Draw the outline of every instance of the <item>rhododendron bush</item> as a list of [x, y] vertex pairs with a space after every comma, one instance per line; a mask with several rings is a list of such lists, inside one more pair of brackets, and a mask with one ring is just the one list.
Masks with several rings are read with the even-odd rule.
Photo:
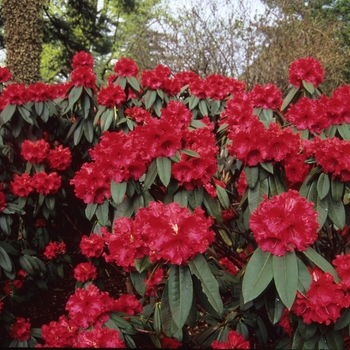
[[[99, 347], [214, 348], [339, 349], [348, 347], [350, 316], [349, 186], [350, 177], [350, 87], [344, 84], [327, 97], [321, 91], [324, 74], [321, 64], [311, 56], [291, 62], [289, 70], [290, 90], [282, 93], [274, 84], [258, 85], [248, 92], [243, 81], [213, 74], [204, 79], [192, 72], [172, 73], [169, 68], [159, 65], [153, 70], [140, 71], [132, 59], [121, 58], [114, 66], [114, 72], [102, 86], [97, 85], [92, 55], [80, 51], [73, 59], [71, 77], [66, 83], [52, 85], [38, 83], [28, 86], [12, 83], [8, 68], [1, 68], [0, 125], [0, 266], [1, 270], [0, 309], [1, 345], [28, 347]], [[64, 314], [36, 329], [31, 320], [21, 314], [21, 308], [44, 292], [50, 293], [60, 279], [66, 279], [68, 270], [76, 281], [75, 290], [69, 291]], [[100, 276], [107, 265], [123, 272], [128, 294], [113, 295], [107, 291]]]

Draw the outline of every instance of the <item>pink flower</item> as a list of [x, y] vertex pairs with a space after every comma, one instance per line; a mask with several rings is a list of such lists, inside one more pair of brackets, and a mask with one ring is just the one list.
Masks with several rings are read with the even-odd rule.
[[16, 339], [22, 342], [23, 341], [29, 340], [31, 337], [31, 326], [29, 318], [26, 319], [22, 317], [16, 317], [15, 323], [12, 324], [11, 327], [9, 334], [13, 339]]
[[312, 57], [308, 57], [304, 58], [301, 58], [297, 60], [293, 61], [289, 68], [289, 82], [296, 87], [301, 86], [303, 80], [307, 82], [311, 82], [316, 88], [323, 82], [324, 75], [324, 71], [322, 67], [321, 63]]
[[259, 246], [264, 251], [270, 252], [275, 255], [280, 256], [285, 255], [287, 251], [291, 251], [295, 248], [301, 251], [306, 250], [318, 237], [317, 230], [319, 227], [317, 220], [317, 212], [313, 210], [313, 203], [309, 202], [295, 190], [290, 190], [279, 195], [275, 196], [268, 202], [267, 195], [264, 200], [259, 206], [251, 215], [250, 220], [250, 227]]

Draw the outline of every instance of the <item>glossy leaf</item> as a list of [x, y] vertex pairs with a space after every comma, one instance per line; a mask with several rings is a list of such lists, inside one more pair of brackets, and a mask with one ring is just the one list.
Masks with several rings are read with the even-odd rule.
[[202, 254], [197, 254], [194, 259], [189, 262], [189, 266], [192, 274], [198, 278], [201, 283], [202, 290], [207, 297], [209, 302], [214, 309], [220, 314], [223, 310], [223, 306], [222, 299], [219, 292], [219, 286], [217, 281], [213, 275], [207, 262]]
[[298, 270], [298, 284], [297, 288], [299, 292], [305, 295], [305, 294], [309, 289], [310, 285], [312, 282], [312, 277], [309, 270], [308, 269], [301, 259], [297, 258]]
[[124, 181], [120, 183], [116, 183], [112, 178], [111, 185], [111, 195], [113, 200], [117, 205], [120, 204], [123, 200], [126, 192], [127, 186], [127, 182]]
[[69, 106], [72, 111], [74, 105], [79, 99], [82, 93], [83, 87], [82, 85], [81, 85], [77, 87], [73, 87], [69, 95]]
[[88, 220], [91, 220], [96, 211], [96, 209], [98, 205], [97, 203], [90, 203], [86, 206], [85, 211], [85, 215]]
[[242, 287], [243, 298], [245, 303], [254, 299], [260, 295], [266, 288], [271, 281], [273, 277], [272, 262], [272, 254], [268, 252], [264, 252], [258, 247], [253, 254], [247, 265], [243, 280]]
[[329, 192], [330, 190], [330, 184], [329, 175], [324, 173], [321, 173], [318, 179], [317, 184], [317, 188], [318, 196], [319, 196], [321, 200], [325, 198]]
[[273, 273], [275, 285], [278, 293], [281, 299], [285, 306], [289, 309], [291, 308], [295, 299], [296, 295], [298, 280], [298, 268], [296, 255], [294, 251], [292, 252], [287, 252], [283, 257], [273, 256], [272, 259]]
[[157, 97], [157, 91], [153, 90], [148, 90], [145, 95], [145, 108], [148, 110], [154, 103]]
[[340, 330], [344, 328], [350, 324], [350, 309], [348, 308], [341, 310], [341, 315], [336, 321], [334, 328], [335, 331]]
[[15, 112], [16, 108], [16, 105], [14, 104], [7, 104], [3, 110], [0, 115], [0, 127], [1, 127], [10, 120]]
[[315, 88], [313, 84], [311, 82], [307, 82], [303, 80], [302, 82], [304, 87], [311, 95], [315, 92]]
[[171, 176], [171, 169], [172, 163], [170, 159], [166, 157], [160, 157], [156, 159], [157, 169], [158, 174], [160, 179], [165, 187], [167, 187], [169, 184]]
[[96, 210], [96, 214], [97, 218], [101, 224], [103, 226], [107, 225], [109, 213], [109, 205], [108, 200], [105, 200], [103, 203], [98, 205]]
[[340, 229], [344, 229], [346, 222], [346, 215], [344, 205], [342, 201], [336, 202], [329, 195], [328, 200], [328, 213], [329, 217], [334, 224], [335, 225]]
[[225, 189], [218, 185], [216, 185], [216, 192], [219, 200], [224, 209], [229, 209], [230, 205], [230, 201], [227, 193]]
[[258, 180], [259, 174], [259, 170], [258, 166], [251, 167], [249, 166], [245, 166], [244, 169], [246, 177], [247, 185], [248, 183], [249, 188], [253, 189], [255, 187]]
[[299, 87], [297, 88], [292, 87], [285, 98], [281, 107], [281, 111], [282, 111], [287, 107], [299, 90]]
[[173, 319], [178, 328], [182, 328], [185, 324], [192, 306], [193, 292], [193, 286], [191, 274], [189, 268], [186, 266], [171, 265], [169, 272], [168, 284], [169, 304]]
[[201, 188], [195, 188], [194, 190], [190, 191], [189, 190], [189, 194], [188, 199], [191, 206], [194, 210], [197, 207], [202, 205], [203, 201], [203, 191], [204, 191], [203, 187], [199, 187]]

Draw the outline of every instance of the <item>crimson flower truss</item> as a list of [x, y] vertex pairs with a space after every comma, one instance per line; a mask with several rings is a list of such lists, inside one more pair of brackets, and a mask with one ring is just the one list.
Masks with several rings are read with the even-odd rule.
[[[104, 86], [97, 86], [93, 57], [88, 52], [79, 52], [73, 57], [71, 79], [65, 84], [48, 85], [40, 82], [27, 86], [11, 83], [11, 75], [7, 68], [0, 68], [0, 144], [2, 152], [0, 156], [0, 261], [2, 289], [0, 293], [0, 326], [5, 335], [4, 346], [136, 348], [146, 346], [160, 348], [292, 348], [347, 348], [349, 341], [350, 307], [350, 253], [349, 249], [350, 187], [350, 86], [342, 85], [328, 97], [321, 90], [324, 74], [321, 63], [311, 57], [302, 58], [291, 63], [289, 71], [290, 90], [282, 93], [274, 84], [258, 85], [248, 92], [244, 82], [214, 74], [203, 78], [192, 72], [173, 73], [163, 65], [140, 72], [135, 62], [127, 57], [118, 60]], [[39, 328], [15, 306], [44, 290], [50, 292], [58, 278], [64, 278], [68, 268], [77, 282], [65, 306], [66, 313]], [[127, 284], [129, 294], [113, 295], [104, 289], [101, 276], [111, 264]], [[76, 248], [70, 247], [66, 237], [72, 236], [77, 244]]]

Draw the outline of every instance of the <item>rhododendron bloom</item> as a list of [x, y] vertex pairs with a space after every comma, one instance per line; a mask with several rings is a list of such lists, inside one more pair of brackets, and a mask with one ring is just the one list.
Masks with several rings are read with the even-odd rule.
[[19, 84], [14, 83], [7, 85], [5, 89], [2, 91], [1, 95], [1, 99], [3, 104], [21, 105], [25, 104], [28, 100], [27, 95], [27, 90], [24, 84]]
[[2, 83], [7, 82], [12, 80], [12, 76], [8, 68], [6, 67], [0, 67], [0, 83]]
[[335, 259], [332, 262], [339, 276], [342, 280], [342, 285], [343, 283], [346, 288], [346, 289], [350, 289], [350, 251], [346, 254], [337, 255]]
[[71, 74], [71, 80], [74, 86], [77, 87], [82, 86], [86, 88], [95, 89], [96, 83], [96, 77], [94, 72], [90, 67], [86, 66], [79, 66], [73, 70]]
[[267, 85], [263, 86], [256, 84], [253, 89], [249, 94], [251, 100], [254, 107], [258, 108], [260, 107], [264, 109], [275, 109], [279, 110], [281, 108], [283, 100], [282, 99], [282, 92], [278, 89], [276, 85], [269, 83]]
[[161, 347], [164, 349], [176, 349], [183, 345], [182, 344], [181, 342], [173, 338], [165, 336], [161, 336], [160, 339]]
[[34, 142], [29, 140], [25, 140], [22, 144], [22, 146], [21, 155], [29, 162], [33, 164], [35, 164], [43, 162], [46, 158], [48, 154], [50, 149], [50, 145], [43, 139]]
[[237, 274], [240, 270], [237, 266], [232, 263], [227, 257], [224, 257], [218, 260], [220, 264], [224, 267], [226, 271], [234, 276], [238, 275]]
[[55, 172], [48, 174], [45, 172], [40, 172], [35, 174], [34, 174], [32, 179], [31, 184], [39, 194], [46, 195], [51, 195], [56, 193], [60, 187], [61, 185], [61, 176], [60, 176]]
[[158, 267], [154, 272], [151, 276], [151, 274], [152, 273], [148, 272], [148, 278], [146, 279], [144, 279], [144, 283], [147, 285], [145, 293], [146, 295], [151, 296], [155, 295], [155, 286], [159, 284], [163, 280], [164, 276], [164, 272], [162, 268]]
[[289, 76], [288, 81], [295, 87], [301, 86], [303, 80], [307, 82], [311, 82], [316, 88], [323, 82], [324, 76], [324, 71], [322, 67], [321, 63], [312, 57], [307, 57], [305, 58], [301, 58], [297, 60], [293, 61], [289, 68]]
[[80, 288], [76, 289], [74, 294], [70, 296], [70, 297], [66, 304], [66, 309], [69, 313], [69, 316], [75, 325], [83, 328], [87, 328], [91, 326], [100, 326], [110, 319], [108, 312], [115, 310], [115, 300], [109, 296], [109, 292], [101, 292], [94, 284], [89, 284], [87, 289]]
[[141, 85], [147, 88], [155, 90], [157, 89], [161, 89], [164, 87], [164, 83], [168, 78], [171, 74], [171, 70], [169, 68], [162, 65], [158, 65], [154, 70], [144, 70], [141, 74]]
[[116, 72], [118, 76], [127, 77], [132, 77], [132, 76], [136, 77], [138, 73], [139, 69], [133, 59], [123, 58], [122, 56], [117, 62], [114, 67], [114, 72]]
[[49, 151], [48, 155], [47, 156], [47, 160], [51, 168], [62, 171], [64, 170], [70, 165], [72, 158], [71, 152], [69, 148], [67, 147], [65, 147], [65, 148], [61, 145], [55, 147], [55, 149]]
[[285, 173], [287, 181], [292, 185], [298, 183], [303, 183], [305, 179], [309, 173], [310, 169], [310, 165], [306, 163], [305, 164], [306, 157], [304, 153], [294, 154], [290, 153], [285, 159], [283, 163], [284, 165]]
[[228, 341], [226, 342], [221, 342], [218, 340], [213, 341], [211, 345], [212, 349], [250, 349], [250, 342], [245, 340], [244, 336], [240, 334], [235, 330], [230, 330], [228, 334]]
[[104, 240], [101, 236], [96, 233], [94, 233], [89, 236], [85, 236], [87, 235], [82, 236], [81, 241], [79, 246], [83, 255], [88, 258], [97, 258], [101, 256], [104, 249]]
[[289, 337], [291, 337], [293, 330], [292, 324], [288, 316], [289, 316], [290, 312], [288, 309], [289, 308], [285, 308], [282, 315], [280, 320], [279, 322], [279, 326], [283, 328], [286, 333], [287, 333]]
[[130, 107], [125, 109], [124, 113], [126, 117], [129, 117], [136, 121], [136, 123], [141, 125], [143, 124], [147, 124], [152, 118], [150, 112], [140, 107], [134, 106], [135, 107]]
[[53, 91], [52, 86], [41, 82], [37, 82], [37, 83], [29, 85], [27, 91], [28, 97], [28, 101], [38, 102], [47, 101], [55, 98]]
[[6, 198], [5, 194], [1, 191], [2, 187], [2, 185], [0, 185], [0, 212], [4, 210], [6, 207]]
[[126, 348], [125, 344], [120, 338], [120, 333], [115, 329], [111, 329], [107, 327], [102, 328], [100, 327], [95, 327], [90, 330], [84, 330], [80, 332], [77, 336], [76, 342], [74, 344], [74, 348], [112, 348], [116, 349], [121, 348]]
[[55, 241], [56, 242], [51, 242], [45, 247], [44, 256], [49, 259], [53, 259], [57, 258], [57, 255], [62, 255], [66, 253], [66, 244], [63, 242], [58, 243]]
[[293, 251], [295, 247], [300, 251], [306, 250], [318, 237], [317, 230], [319, 227], [317, 220], [318, 213], [312, 209], [313, 203], [309, 202], [295, 190], [291, 190], [275, 196], [269, 201], [265, 195], [265, 199], [251, 215], [250, 220], [250, 227], [259, 246], [264, 251], [270, 252], [275, 255], [280, 256], [285, 255], [287, 251]]
[[93, 280], [97, 278], [97, 270], [95, 266], [90, 262], [86, 262], [88, 263], [81, 263], [77, 265], [74, 269], [74, 278], [78, 281], [83, 283], [89, 280]]
[[11, 327], [9, 334], [13, 339], [16, 339], [22, 342], [25, 341], [29, 340], [31, 337], [31, 326], [29, 318], [26, 319], [22, 317], [16, 317], [15, 323], [12, 324]]
[[344, 291], [341, 283], [338, 284], [334, 283], [334, 276], [327, 272], [324, 272], [317, 268], [311, 271], [312, 278], [312, 282], [305, 296], [298, 292], [297, 293], [297, 297], [293, 305], [292, 310], [297, 316], [302, 316], [304, 323], [309, 324], [312, 322], [323, 323], [330, 325], [331, 321], [335, 322], [340, 316], [341, 308], [348, 308], [350, 304], [350, 295], [345, 291]]
[[94, 62], [92, 55], [87, 52], [83, 51], [80, 51], [73, 56], [72, 63], [72, 67], [75, 68], [82, 66], [86, 66], [92, 68], [93, 68]]
[[125, 294], [123, 294], [115, 301], [114, 306], [114, 311], [118, 312], [122, 312], [132, 316], [138, 313], [142, 312], [143, 308], [142, 304], [137, 299], [135, 295]]
[[121, 86], [117, 85], [107, 85], [106, 87], [102, 87], [98, 94], [98, 103], [108, 108], [114, 108], [115, 106], [119, 106], [123, 104], [126, 100], [126, 95], [124, 91]]
[[16, 174], [14, 175], [14, 179], [10, 184], [10, 191], [14, 194], [20, 197], [28, 197], [28, 196], [34, 189], [32, 185], [32, 179], [29, 174], [25, 173], [24, 173], [20, 176]]

